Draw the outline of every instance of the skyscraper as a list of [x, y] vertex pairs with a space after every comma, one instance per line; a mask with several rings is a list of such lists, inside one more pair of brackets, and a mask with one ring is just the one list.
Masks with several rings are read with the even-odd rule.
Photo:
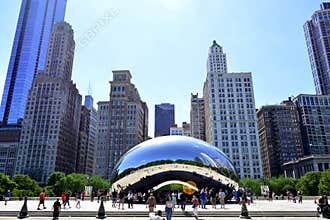
[[88, 95], [85, 98], [85, 104], [81, 107], [81, 111], [79, 131], [79, 136], [77, 154], [76, 173], [82, 173], [92, 175], [94, 168], [95, 148], [96, 144], [97, 122], [97, 113], [93, 106], [93, 100], [92, 96]]
[[231, 158], [241, 178], [247, 177], [256, 178], [263, 176], [261, 164], [260, 151], [257, 126], [252, 78], [251, 73], [247, 72], [233, 73], [228, 73], [227, 70], [226, 56], [223, 52], [222, 47], [214, 41], [212, 45], [209, 49], [207, 64], [207, 77], [204, 86], [203, 94], [205, 109], [205, 115], [206, 141], [214, 145], [220, 149]]
[[198, 139], [206, 141], [205, 140], [205, 115], [204, 98], [199, 98], [197, 93], [196, 95], [192, 94], [191, 95], [191, 107], [190, 114], [191, 132], [191, 136]]
[[330, 95], [318, 95], [304, 94], [300, 94], [293, 99], [297, 107], [299, 113], [303, 147], [304, 149], [304, 155], [311, 155], [330, 154], [330, 103]]
[[261, 151], [262, 164], [264, 176], [269, 178], [278, 176], [283, 173], [281, 166], [286, 162], [297, 159], [303, 156], [303, 151], [301, 134], [297, 106], [292, 101], [290, 97], [289, 100], [284, 101], [279, 105], [272, 105], [262, 106], [257, 112], [259, 136]]
[[175, 124], [175, 114], [174, 105], [169, 103], [164, 103], [156, 105], [155, 106], [155, 137], [161, 136], [170, 135], [170, 127]]
[[75, 44], [73, 36], [73, 31], [71, 27], [68, 23], [62, 22], [55, 25], [49, 43], [45, 69], [44, 71], [39, 71], [35, 77], [31, 88], [29, 91], [20, 141], [16, 166], [16, 173], [21, 174], [27, 174], [41, 183], [45, 184], [49, 175], [55, 171], [61, 171], [67, 173], [75, 172], [76, 162], [79, 126], [81, 109], [81, 97], [75, 85], [71, 80]]
[[95, 170], [95, 174], [103, 176], [105, 178], [110, 178], [114, 167], [123, 154], [125, 154], [128, 150], [147, 139], [148, 129], [147, 125], [148, 121], [148, 109], [146, 103], [142, 101], [136, 87], [131, 82], [132, 77], [129, 70], [113, 70], [113, 80], [109, 83], [111, 84], [110, 93], [110, 102], [99, 102], [98, 117], [98, 131], [96, 159]]
[[29, 90], [31, 87], [33, 79], [38, 70], [42, 70], [45, 69], [47, 49], [50, 36], [53, 29], [53, 25], [57, 22], [65, 21], [64, 20], [66, 5], [66, 0], [23, 0], [21, 6], [14, 40], [10, 59], [0, 108], [0, 119], [5, 124], [16, 124], [19, 120], [23, 118]]
[[94, 171], [94, 175], [96, 175], [101, 176], [105, 178], [109, 176], [108, 173], [109, 154], [110, 134], [109, 130], [110, 128], [110, 116], [109, 112], [110, 106], [110, 101], [102, 101], [97, 103], [98, 107], [97, 114], [97, 125], [96, 142]]
[[306, 41], [314, 82], [316, 93], [324, 95], [330, 94], [330, 3], [322, 3], [319, 10], [312, 15], [311, 20], [308, 20], [304, 25], [304, 29]]

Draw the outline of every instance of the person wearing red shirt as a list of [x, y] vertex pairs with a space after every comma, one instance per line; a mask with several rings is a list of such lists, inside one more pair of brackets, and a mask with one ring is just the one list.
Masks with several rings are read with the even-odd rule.
[[39, 204], [37, 209], [40, 210], [41, 210], [40, 207], [41, 203], [43, 205], [43, 209], [46, 209], [44, 202], [45, 202], [46, 194], [44, 189], [40, 194], [39, 197]]

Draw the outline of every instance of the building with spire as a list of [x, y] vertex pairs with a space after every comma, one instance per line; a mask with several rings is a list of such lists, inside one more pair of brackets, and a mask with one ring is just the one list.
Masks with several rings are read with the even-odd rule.
[[230, 157], [233, 162], [238, 173], [241, 178], [247, 177], [254, 178], [259, 178], [263, 176], [261, 162], [259, 141], [258, 134], [252, 76], [250, 72], [239, 72], [231, 73], [227, 72], [227, 68], [226, 55], [220, 45], [213, 41], [213, 45], [209, 48], [207, 64], [207, 76], [204, 85], [203, 93], [205, 109], [205, 117], [206, 141], [217, 147]]
[[66, 22], [56, 23], [49, 41], [48, 51], [44, 70], [38, 72], [33, 81], [32, 87], [29, 91], [20, 141], [16, 165], [16, 174], [26, 174], [43, 184], [47, 183], [47, 179], [50, 174], [55, 171], [61, 171], [65, 173], [70, 173], [75, 172], [77, 152], [79, 126], [80, 122], [81, 104], [82, 99], [77, 88], [71, 79], [75, 45], [72, 27]]

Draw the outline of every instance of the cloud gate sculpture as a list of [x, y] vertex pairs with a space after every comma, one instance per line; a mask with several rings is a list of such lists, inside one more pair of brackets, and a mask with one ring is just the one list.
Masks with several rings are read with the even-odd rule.
[[239, 179], [232, 163], [228, 157], [221, 151], [217, 148], [203, 141], [194, 138], [183, 136], [165, 136], [149, 140], [142, 143], [129, 150], [118, 162], [114, 169], [111, 180], [113, 189], [118, 190], [118, 188], [122, 188], [126, 190], [145, 191], [159, 188], [164, 183], [178, 183], [195, 190], [207, 187], [220, 189], [225, 187], [238, 188], [238, 183]]

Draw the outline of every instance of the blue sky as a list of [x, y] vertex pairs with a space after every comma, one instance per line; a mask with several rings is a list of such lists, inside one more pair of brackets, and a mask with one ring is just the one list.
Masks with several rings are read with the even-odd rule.
[[[189, 121], [190, 103], [190, 92], [202, 94], [203, 83], [206, 77], [206, 61], [208, 49], [213, 40], [217, 40], [227, 54], [228, 70], [232, 72], [252, 72], [254, 83], [256, 106], [278, 103], [290, 96], [294, 96], [300, 93], [315, 93], [302, 26], [323, 1], [313, 0], [213, 0], [96, 0], [90, 1], [68, 0], [66, 15], [66, 21], [70, 23], [74, 29], [77, 48], [74, 60], [73, 79], [83, 96], [87, 94], [89, 82], [92, 86], [92, 94], [95, 101], [109, 100], [109, 82], [112, 78], [112, 69], [129, 69], [133, 77], [132, 81], [136, 85], [143, 100], [147, 102], [149, 109], [149, 134], [153, 137], [154, 125], [154, 105], [164, 102], [174, 103], [176, 123], [180, 124], [184, 121]], [[1, 25], [0, 38], [0, 92], [1, 98], [20, 7], [21, 0], [2, 0], [0, 18]]]

